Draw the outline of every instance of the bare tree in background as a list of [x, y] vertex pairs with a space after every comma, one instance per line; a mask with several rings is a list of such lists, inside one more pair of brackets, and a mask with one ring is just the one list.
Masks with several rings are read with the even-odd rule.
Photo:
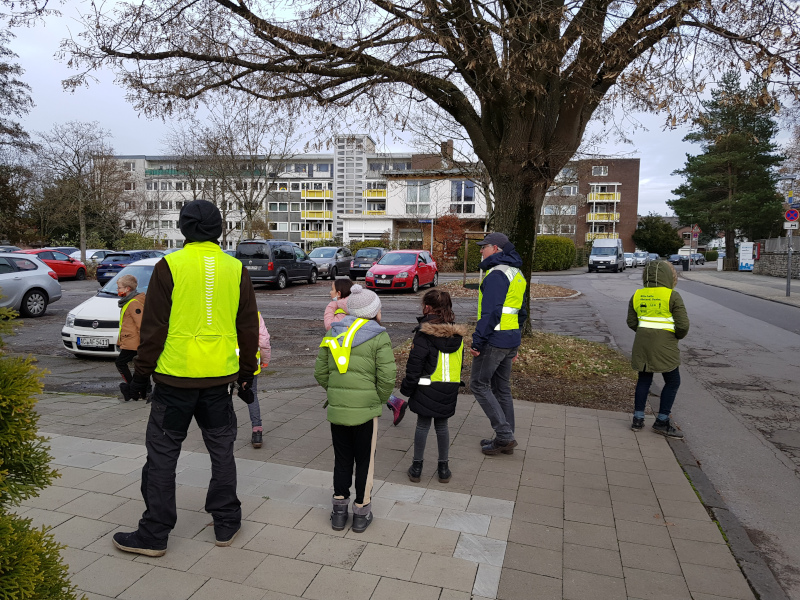
[[81, 261], [85, 261], [87, 229], [87, 215], [90, 211], [100, 224], [120, 227], [120, 215], [124, 213], [122, 199], [129, 177], [118, 160], [114, 158], [114, 152], [108, 141], [111, 136], [109, 132], [101, 129], [99, 122], [86, 122], [72, 121], [64, 124], [57, 124], [49, 131], [38, 134], [38, 147], [37, 151], [43, 182], [50, 187], [50, 194], [57, 194], [57, 201], [63, 204], [65, 209], [77, 216], [79, 227], [79, 242], [81, 253]]

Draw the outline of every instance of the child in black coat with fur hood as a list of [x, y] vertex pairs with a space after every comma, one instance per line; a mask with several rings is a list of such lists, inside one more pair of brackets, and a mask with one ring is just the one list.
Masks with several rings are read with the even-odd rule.
[[418, 318], [419, 325], [415, 330], [415, 335], [407, 363], [405, 376], [401, 385], [401, 393], [409, 397], [409, 409], [418, 415], [414, 443], [414, 460], [408, 471], [409, 480], [419, 482], [422, 474], [423, 458], [428, 434], [433, 420], [438, 444], [438, 478], [441, 483], [449, 482], [451, 475], [448, 464], [449, 440], [448, 419], [454, 415], [461, 381], [461, 369], [463, 358], [463, 337], [470, 333], [467, 326], [454, 323], [455, 319], [450, 294], [439, 290], [429, 290], [423, 298], [423, 316]]

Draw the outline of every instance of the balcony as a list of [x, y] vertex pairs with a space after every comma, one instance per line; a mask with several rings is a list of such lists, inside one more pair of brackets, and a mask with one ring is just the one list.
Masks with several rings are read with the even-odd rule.
[[312, 210], [310, 211], [301, 211], [301, 217], [304, 219], [315, 219], [328, 220], [332, 219], [332, 211], [316, 210], [317, 211]]
[[587, 222], [595, 222], [599, 221], [604, 222], [618, 222], [620, 218], [620, 213], [591, 212], [586, 215]]
[[591, 232], [586, 234], [585, 242], [590, 242], [596, 239], [619, 239], [619, 233], [613, 232]]
[[317, 240], [332, 239], [332, 232], [324, 231], [301, 231], [301, 239], [306, 240]]
[[367, 210], [362, 212], [362, 214], [368, 216], [381, 216], [386, 214], [386, 210]]
[[301, 190], [301, 199], [332, 199], [333, 195], [332, 190]]
[[607, 202], [605, 201], [619, 202], [621, 194], [618, 192], [614, 193], [606, 192], [596, 192], [594, 193], [589, 193], [587, 198], [588, 202]]
[[362, 196], [364, 198], [387, 198], [387, 190], [383, 189], [369, 189], [363, 191]]

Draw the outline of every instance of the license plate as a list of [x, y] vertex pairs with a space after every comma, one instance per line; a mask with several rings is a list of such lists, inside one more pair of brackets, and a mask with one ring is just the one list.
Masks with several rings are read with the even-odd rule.
[[76, 339], [79, 346], [90, 347], [109, 347], [109, 338], [91, 337], [80, 337]]
[[245, 268], [249, 270], [260, 270], [261, 268], [261, 266], [257, 265], [246, 265]]
[[375, 283], [378, 284], [383, 285], [387, 285], [391, 284], [391, 281], [387, 280], [375, 280]]
[[358, 265], [363, 268], [368, 268], [372, 266], [372, 264], [370, 263], [365, 263]]

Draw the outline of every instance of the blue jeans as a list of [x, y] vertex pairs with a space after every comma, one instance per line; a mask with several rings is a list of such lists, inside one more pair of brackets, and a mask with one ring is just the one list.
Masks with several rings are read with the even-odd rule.
[[[660, 398], [660, 403], [658, 419], [663, 420], [668, 419], [680, 385], [680, 379], [679, 368], [676, 367], [673, 371], [662, 373], [664, 384]], [[638, 380], [635, 390], [635, 407], [634, 416], [637, 418], [643, 418], [649, 392], [652, 382], [654, 373], [649, 372], [639, 372]]]
[[248, 405], [249, 414], [252, 427], [261, 427], [262, 425], [260, 409], [258, 398], [257, 387], [258, 376], [255, 376], [253, 380], [252, 387], [254, 397], [254, 401]]
[[507, 443], [513, 441], [515, 427], [513, 401], [511, 392], [510, 379], [513, 358], [516, 356], [518, 348], [499, 348], [487, 344], [479, 356], [473, 358], [470, 383], [470, 388], [477, 401], [489, 419], [496, 436], [498, 442]]

